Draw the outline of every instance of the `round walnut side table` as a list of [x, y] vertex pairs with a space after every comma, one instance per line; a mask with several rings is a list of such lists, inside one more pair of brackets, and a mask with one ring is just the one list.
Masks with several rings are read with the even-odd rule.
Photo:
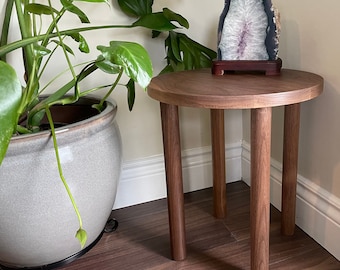
[[285, 106], [283, 164], [282, 195], [282, 215], [281, 230], [284, 235], [290, 235], [294, 234], [295, 221], [298, 147], [300, 114], [300, 103], [310, 100], [320, 95], [323, 89], [323, 78], [315, 74], [302, 71], [282, 69], [279, 75], [269, 76], [259, 73], [239, 73], [227, 74], [220, 76], [212, 74], [210, 69], [177, 72], [160, 75], [152, 79], [148, 89], [148, 96], [160, 102], [168, 200], [169, 221], [172, 258], [176, 260], [184, 260], [186, 255], [183, 188], [178, 110], [178, 106], [206, 108], [211, 110], [212, 155], [213, 171], [214, 215], [218, 218], [226, 217], [226, 189], [224, 119], [224, 109], [251, 109], [251, 200], [250, 204], [251, 222], [251, 270], [269, 270], [269, 237], [270, 215], [270, 170], [271, 126], [272, 107]]

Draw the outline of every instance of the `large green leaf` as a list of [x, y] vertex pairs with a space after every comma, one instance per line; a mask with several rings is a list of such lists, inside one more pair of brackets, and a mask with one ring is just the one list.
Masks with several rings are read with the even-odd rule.
[[172, 24], [170, 20], [165, 16], [163, 12], [158, 12], [156, 13], [152, 13], [144, 15], [137, 20], [137, 21], [133, 23], [133, 26], [139, 26], [158, 31], [162, 32], [163, 31], [169, 31], [173, 30], [177, 28], [174, 24]]
[[4, 62], [0, 60], [0, 164], [1, 164], [7, 150], [9, 142], [12, 136], [16, 126], [18, 117], [18, 111], [20, 104], [22, 92], [20, 82], [14, 70], [11, 66]]
[[153, 12], [152, 11], [153, 0], [118, 0], [118, 4], [122, 11], [128, 15], [131, 16], [139, 17]]
[[165, 73], [174, 71], [187, 70], [211, 67], [213, 61], [216, 57], [216, 52], [202, 45], [191, 39], [183, 33], [178, 33], [170, 30], [168, 37], [165, 42], [165, 46], [167, 47], [167, 66], [160, 73]]
[[[103, 46], [98, 46], [97, 49], [103, 53], [99, 57], [100, 59], [104, 58], [105, 60], [110, 62], [114, 65], [118, 65], [122, 68], [127, 76], [137, 82], [141, 87], [146, 88], [150, 82], [153, 74], [152, 65], [151, 60], [147, 52], [144, 47], [137, 43], [132, 42], [120, 41], [111, 41], [109, 47]], [[101, 68], [100, 66], [97, 67]]]
[[175, 21], [179, 23], [182, 26], [188, 29], [189, 27], [189, 23], [183, 16], [179, 14], [174, 12], [171, 10], [167, 8], [164, 8], [163, 11], [164, 16], [171, 21]]

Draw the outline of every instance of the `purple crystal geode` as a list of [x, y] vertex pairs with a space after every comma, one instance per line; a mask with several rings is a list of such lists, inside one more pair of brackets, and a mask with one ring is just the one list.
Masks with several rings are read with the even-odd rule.
[[279, 38], [280, 30], [279, 13], [273, 6], [271, 0], [225, 0], [224, 8], [219, 20], [218, 31], [218, 60], [278, 60], [278, 55]]

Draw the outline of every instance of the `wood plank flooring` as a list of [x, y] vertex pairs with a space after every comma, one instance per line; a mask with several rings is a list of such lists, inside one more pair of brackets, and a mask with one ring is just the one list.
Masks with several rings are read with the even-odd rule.
[[[86, 254], [77, 260], [59, 269], [68, 270], [112, 270], [116, 269], [123, 270], [157, 270], [174, 269], [178, 270], [223, 269], [231, 270], [250, 269], [249, 198], [250, 188], [241, 181], [227, 184], [227, 204], [228, 218], [217, 220], [212, 215], [212, 188], [185, 194], [185, 206], [187, 241], [187, 250], [188, 256], [186, 260], [177, 262], [170, 259], [170, 245], [169, 241], [167, 207], [166, 199], [159, 200], [147, 203], [113, 211], [111, 215], [119, 221], [119, 226], [116, 232], [105, 234], [95, 247]], [[323, 270], [340, 269], [340, 263], [324, 249], [300, 229], [296, 228], [295, 236], [290, 237], [280, 236], [280, 212], [272, 207], [271, 212], [270, 243], [270, 269], [282, 269], [295, 270], [308, 269]]]

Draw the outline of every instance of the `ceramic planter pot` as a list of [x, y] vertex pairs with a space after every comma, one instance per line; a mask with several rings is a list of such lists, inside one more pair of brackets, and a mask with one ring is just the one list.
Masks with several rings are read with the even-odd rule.
[[[25, 267], [30, 268], [39, 267], [45, 265], [54, 265], [73, 257], [83, 252], [75, 235], [79, 226], [77, 218], [65, 189], [59, 177], [52, 140], [49, 132], [45, 131], [36, 134], [15, 137], [11, 140], [7, 154], [0, 169], [0, 265], [13, 268]], [[95, 243], [100, 237], [113, 207], [121, 168], [121, 138], [115, 119], [117, 107], [109, 102], [106, 108], [101, 114], [97, 114], [91, 107], [93, 100], [89, 99], [83, 99], [75, 105], [58, 108], [53, 112], [54, 121], [62, 123], [72, 123], [57, 129], [57, 138], [64, 175], [69, 185], [83, 219], [83, 228], [88, 232], [88, 238], [85, 250]]]

